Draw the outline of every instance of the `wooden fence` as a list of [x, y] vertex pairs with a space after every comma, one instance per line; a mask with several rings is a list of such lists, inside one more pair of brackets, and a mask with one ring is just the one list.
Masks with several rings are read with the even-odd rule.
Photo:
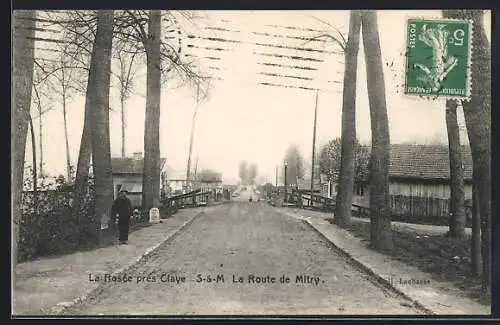
[[428, 197], [404, 196], [398, 195], [390, 196], [390, 207], [393, 215], [397, 216], [412, 217], [437, 218], [447, 218], [449, 214], [450, 199], [447, 199]]
[[[389, 195], [389, 205], [393, 219], [397, 219], [412, 220], [412, 219], [445, 220], [449, 217], [450, 200], [441, 198], [394, 195]], [[328, 211], [334, 211], [335, 203], [335, 198], [329, 198], [319, 195], [312, 195], [313, 207]], [[369, 217], [369, 206], [354, 204], [352, 206], [353, 214], [362, 217]], [[306, 207], [310, 205], [311, 197], [310, 193], [301, 193], [302, 206]], [[296, 191], [289, 191], [287, 197], [289, 203], [298, 203], [298, 196]], [[277, 192], [273, 194], [280, 196]]]

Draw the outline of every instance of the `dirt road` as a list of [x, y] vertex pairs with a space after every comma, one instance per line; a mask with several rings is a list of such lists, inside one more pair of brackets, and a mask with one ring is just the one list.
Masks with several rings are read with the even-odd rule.
[[290, 315], [323, 314], [417, 314], [422, 313], [403, 298], [377, 284], [367, 275], [357, 270], [322, 238], [300, 221], [280, 214], [262, 202], [243, 202], [224, 205], [209, 209], [187, 229], [172, 240], [162, 245], [156, 253], [121, 277], [121, 282], [111, 281], [102, 274], [89, 274], [89, 281], [108, 279], [99, 294], [84, 304], [68, 310], [65, 314], [106, 315], [237, 315], [257, 315], [261, 314]]

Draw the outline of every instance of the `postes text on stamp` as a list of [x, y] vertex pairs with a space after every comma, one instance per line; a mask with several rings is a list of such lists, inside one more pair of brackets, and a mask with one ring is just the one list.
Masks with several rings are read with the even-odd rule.
[[472, 22], [467, 20], [429, 19], [409, 18], [407, 22], [406, 37], [406, 60], [405, 71], [404, 94], [411, 95], [464, 99], [470, 97], [470, 71]]

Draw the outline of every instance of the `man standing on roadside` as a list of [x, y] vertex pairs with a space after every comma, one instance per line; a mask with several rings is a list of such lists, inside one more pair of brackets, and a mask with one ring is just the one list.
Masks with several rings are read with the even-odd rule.
[[132, 213], [132, 207], [130, 199], [127, 196], [127, 190], [123, 190], [119, 192], [117, 199], [113, 202], [112, 211], [112, 216], [118, 217], [118, 222], [119, 238], [120, 244], [128, 244], [128, 235], [129, 231], [130, 217]]

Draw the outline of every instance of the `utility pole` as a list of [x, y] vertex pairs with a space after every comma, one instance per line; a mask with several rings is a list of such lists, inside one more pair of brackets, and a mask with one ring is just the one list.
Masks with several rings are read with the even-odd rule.
[[288, 164], [286, 160], [284, 163], [284, 202], [287, 203], [287, 168]]
[[310, 195], [310, 200], [309, 202], [311, 207], [313, 204], [313, 198], [314, 182], [314, 178], [315, 158], [315, 150], [316, 134], [317, 114], [318, 99], [319, 93], [318, 95], [319, 91], [318, 89], [316, 92], [316, 98], [314, 114], [313, 136], [312, 145], [312, 159], [311, 174]]
[[193, 143], [194, 135], [195, 124], [198, 107], [199, 101], [199, 83], [197, 86], [196, 99], [196, 103], [192, 119], [191, 133], [190, 137], [190, 141], [188, 157], [187, 165], [186, 178], [187, 186], [189, 186], [190, 180], [190, 176], [191, 160]]
[[276, 188], [277, 190], [278, 184], [278, 165], [276, 165], [276, 174], [275, 178]]
[[199, 157], [197, 156], [195, 161], [194, 176], [194, 178], [193, 176], [195, 182], [197, 181], [197, 177], [198, 161]]

